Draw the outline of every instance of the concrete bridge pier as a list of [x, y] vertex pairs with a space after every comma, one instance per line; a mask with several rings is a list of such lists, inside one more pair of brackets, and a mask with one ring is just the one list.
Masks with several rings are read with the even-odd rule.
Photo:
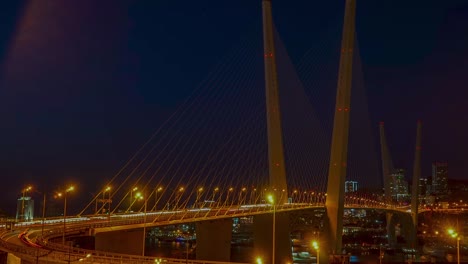
[[99, 251], [104, 251], [125, 254], [142, 255], [144, 243], [143, 240], [143, 228], [138, 228], [136, 229], [121, 230], [115, 231], [101, 232], [95, 234], [95, 249]]
[[196, 223], [197, 244], [196, 249], [196, 258], [199, 260], [205, 260], [214, 261], [229, 262], [231, 253], [232, 225], [232, 219], [230, 218], [228, 219], [224, 219], [209, 221], [202, 221]]
[[396, 236], [395, 227], [397, 223], [396, 220], [396, 216], [394, 213], [388, 212], [386, 214], [386, 223], [387, 237], [388, 243], [390, 247], [395, 247], [397, 243]]
[[411, 215], [405, 214], [406, 215], [401, 215], [401, 221], [400, 219], [401, 227], [401, 234], [406, 240], [406, 246], [411, 248], [415, 248], [417, 246], [416, 242], [416, 235], [415, 237], [416, 232], [412, 217]]
[[[282, 213], [268, 214], [254, 216], [254, 258], [261, 257], [264, 263], [270, 263], [277, 264], [292, 263], [291, 241], [290, 236], [289, 214], [284, 212]], [[273, 216], [275, 219], [275, 246], [273, 250]], [[275, 256], [275, 261], [272, 260], [274, 250]], [[253, 258], [252, 263], [256, 260]]]

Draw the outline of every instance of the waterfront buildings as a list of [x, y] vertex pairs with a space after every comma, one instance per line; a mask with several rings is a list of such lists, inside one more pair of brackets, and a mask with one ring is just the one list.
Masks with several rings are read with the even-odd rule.
[[432, 180], [431, 191], [432, 193], [440, 198], [442, 198], [448, 195], [449, 191], [448, 184], [448, 163], [446, 162], [433, 162], [432, 165]]

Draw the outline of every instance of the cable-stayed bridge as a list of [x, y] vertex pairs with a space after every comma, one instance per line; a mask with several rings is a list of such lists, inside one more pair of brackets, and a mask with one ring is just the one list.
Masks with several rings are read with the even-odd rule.
[[[95, 263], [155, 263], [155, 257], [123, 254], [69, 247], [68, 243], [63, 244], [61, 238], [64, 233], [63, 224], [63, 218], [59, 217], [43, 222], [41, 220], [30, 222], [19, 223], [20, 230], [16, 233], [2, 232], [2, 247], [21, 256], [25, 260], [32, 260], [36, 258], [54, 262], [67, 262], [70, 258], [74, 261], [87, 261]], [[90, 228], [94, 230], [94, 235], [101, 232], [118, 231], [147, 227], [146, 228], [169, 225], [190, 223], [259, 215], [271, 215], [273, 208], [271, 204], [246, 205], [248, 204], [225, 207], [189, 209], [119, 214], [109, 216], [86, 216], [78, 217], [74, 216], [67, 218], [66, 236], [77, 236], [89, 233]], [[384, 204], [364, 198], [350, 197], [345, 207], [357, 209], [361, 208], [379, 210], [383, 209], [391, 212], [400, 213], [406, 213], [408, 208], [383, 208]], [[275, 206], [276, 213], [304, 210], [319, 209], [325, 209], [323, 201], [318, 200], [314, 203], [293, 203]], [[24, 234], [21, 238], [27, 246], [4, 242], [13, 236], [20, 236]], [[165, 262], [172, 263], [181, 263], [186, 261], [182, 260], [164, 258]], [[199, 260], [189, 260], [189, 263], [222, 263]]]
[[[73, 253], [76, 260], [87, 261], [87, 253], [65, 247], [66, 237], [75, 233], [96, 236], [96, 249], [123, 253], [144, 254], [144, 237], [146, 228], [177, 223], [197, 223], [197, 258], [229, 262], [231, 218], [253, 216], [255, 224], [255, 247], [264, 257], [267, 263], [285, 263], [290, 259], [289, 230], [289, 212], [303, 210], [326, 209], [321, 253], [341, 254], [342, 221], [344, 208], [373, 208], [398, 213], [417, 215], [417, 201], [410, 210], [395, 208], [388, 199], [389, 195], [381, 196], [382, 182], [388, 184], [385, 179], [379, 179], [378, 160], [371, 131], [358, 49], [355, 38], [355, 0], [346, 0], [341, 45], [337, 44], [335, 57], [325, 57], [326, 52], [310, 53], [296, 71], [280, 38], [273, 25], [270, 0], [263, 0], [263, 33], [263, 53], [260, 43], [251, 38], [238, 45], [177, 110], [126, 163], [98, 192], [77, 216], [41, 223], [33, 228], [36, 237], [38, 228], [45, 226], [48, 239], [61, 233], [63, 249], [59, 243], [39, 241], [37, 246], [50, 247], [57, 261], [65, 261]], [[334, 107], [325, 106], [335, 115], [320, 116], [311, 102], [321, 104], [320, 99], [313, 97], [314, 89], [325, 88], [337, 91]], [[117, 254], [110, 254], [99, 261], [107, 263], [124, 259], [138, 263], [154, 262], [154, 258], [135, 258]], [[345, 195], [345, 180], [358, 181], [362, 192]], [[20, 253], [31, 257], [47, 254], [47, 249], [33, 248]], [[23, 250], [3, 242], [3, 247], [14, 253]], [[409, 232], [414, 234], [414, 222], [409, 221]], [[93, 251], [94, 263], [99, 253]], [[140, 230], [133, 233], [122, 230]], [[328, 61], [324, 67], [320, 60]]]

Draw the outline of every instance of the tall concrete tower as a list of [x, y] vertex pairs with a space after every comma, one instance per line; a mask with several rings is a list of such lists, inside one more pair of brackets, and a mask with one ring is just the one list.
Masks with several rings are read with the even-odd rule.
[[417, 236], [418, 218], [419, 185], [421, 173], [421, 138], [422, 122], [418, 120], [417, 127], [415, 153], [413, 173], [412, 183], [411, 202], [411, 213], [413, 225], [413, 230], [411, 239], [413, 243], [413, 247], [417, 246], [416, 244], [417, 240]]
[[323, 253], [335, 253], [340, 254], [342, 246], [342, 238], [344, 203], [344, 184], [346, 177], [348, 143], [350, 106], [352, 78], [352, 68], [355, 30], [355, 18], [356, 0], [346, 0], [344, 23], [342, 36], [341, 51], [338, 80], [336, 99], [336, 106], [335, 110], [330, 162], [329, 167], [326, 206], [328, 222], [327, 225], [328, 245], [324, 245], [328, 251]]
[[[282, 204], [287, 202], [287, 185], [283, 146], [280, 105], [279, 102], [279, 93], [276, 62], [271, 4], [271, 0], [262, 0], [263, 24], [264, 52], [265, 83], [266, 95], [267, 128], [268, 140], [269, 168], [269, 184], [273, 192], [275, 204]], [[256, 255], [262, 257], [266, 263], [271, 263], [275, 264], [284, 263], [291, 263], [292, 259], [289, 224], [289, 216], [284, 213], [275, 213], [273, 204], [272, 215], [259, 215], [254, 217], [254, 250]]]
[[[266, 94], [267, 131], [268, 137], [269, 171], [270, 188], [277, 190], [276, 194], [287, 194], [287, 186], [283, 144], [279, 95], [276, 61], [272, 15], [271, 0], [262, 0], [263, 22], [264, 56], [265, 82]], [[287, 202], [287, 195], [276, 195], [275, 199], [277, 203], [283, 203]]]

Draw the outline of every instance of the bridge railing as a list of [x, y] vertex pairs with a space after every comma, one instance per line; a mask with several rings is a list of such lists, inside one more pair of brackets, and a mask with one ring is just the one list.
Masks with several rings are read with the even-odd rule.
[[63, 263], [77, 262], [102, 263], [111, 264], [115, 263], [124, 264], [148, 264], [161, 263], [174, 264], [179, 263], [202, 264], [227, 264], [232, 262], [205, 261], [201, 260], [191, 260], [168, 258], [145, 257], [132, 255], [103, 252], [88, 250], [80, 250], [75, 248], [63, 246], [57, 243], [54, 243], [54, 249], [38, 248], [16, 245], [0, 238], [0, 247], [7, 252], [11, 253], [24, 260], [35, 261], [39, 263], [43, 261]]
[[[112, 259], [122, 261], [131, 261], [135, 260], [140, 261], [149, 261], [154, 263], [155, 259], [151, 258], [132, 255], [114, 253], [92, 250], [85, 250], [80, 248], [72, 247], [67, 244], [53, 242], [54, 238], [62, 237], [63, 233], [63, 226], [58, 227], [48, 231], [43, 238], [44, 240], [38, 239], [37, 243], [45, 247], [68, 254], [69, 253], [78, 256], [91, 256], [95, 259], [97, 258]], [[173, 224], [180, 221], [200, 220], [204, 220], [220, 217], [230, 217], [248, 215], [258, 213], [270, 212], [273, 208], [267, 205], [265, 206], [256, 206], [233, 209], [234, 208], [217, 208], [220, 210], [209, 210], [211, 214], [205, 213], [199, 216], [199, 211], [193, 209], [183, 210], [167, 214], [162, 218], [157, 219], [162, 223]], [[108, 221], [93, 223], [85, 223], [68, 227], [66, 231], [66, 235], [81, 234], [87, 232], [93, 228], [98, 228], [122, 225], [132, 225], [144, 223], [144, 217], [138, 213], [132, 216], [125, 216], [129, 219]], [[286, 204], [288, 205], [279, 206], [278, 211], [289, 209], [290, 210], [299, 207], [306, 207], [310, 204], [294, 204], [296, 205]], [[164, 261], [171, 261], [171, 263], [178, 263], [182, 260], [174, 259], [169, 259], [163, 258]], [[154, 221], [159, 215], [151, 215], [146, 221]], [[216, 263], [207, 261], [193, 261], [193, 263]], [[225, 211], [221, 215], [219, 211]]]
[[[31, 248], [12, 244], [2, 240], [0, 246], [13, 253], [30, 259], [46, 257], [50, 259], [62, 261], [67, 261], [71, 259], [75, 261], [91, 261], [95, 263], [156, 263], [160, 260], [154, 259], [156, 258], [106, 252], [93, 250], [86, 250], [54, 242], [54, 240], [63, 235], [65, 231], [67, 235], [79, 235], [88, 232], [92, 229], [114, 226], [151, 224], [152, 225], [168, 225], [186, 222], [192, 222], [222, 218], [240, 217], [273, 212], [273, 206], [268, 204], [263, 204], [259, 205], [244, 205], [216, 208], [185, 209], [185, 210], [138, 213], [118, 215], [114, 215], [110, 217], [80, 217], [81, 221], [74, 222], [66, 220], [68, 224], [66, 230], [63, 229], [63, 225], [59, 223], [54, 224], [52, 228], [48, 227], [46, 232], [41, 239], [37, 239], [37, 243], [46, 248]], [[298, 203], [292, 204], [275, 205], [277, 212], [295, 210], [301, 208], [306, 208], [323, 207], [323, 204]], [[185, 260], [165, 258], [161, 260], [165, 263], [185, 263]], [[186, 263], [218, 263], [220, 262], [200, 261], [192, 260]], [[356, 207], [367, 207], [365, 203], [361, 203]], [[37, 227], [40, 225], [31, 225], [31, 227]]]

